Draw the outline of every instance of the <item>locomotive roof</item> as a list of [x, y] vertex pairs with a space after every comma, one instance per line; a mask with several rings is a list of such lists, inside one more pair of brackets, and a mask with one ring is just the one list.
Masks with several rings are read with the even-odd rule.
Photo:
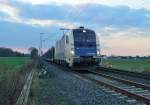
[[87, 31], [88, 33], [92, 32], [90, 33], [95, 33], [93, 30], [84, 28], [76, 28], [78, 29], [73, 29], [73, 32], [83, 32], [83, 30]]

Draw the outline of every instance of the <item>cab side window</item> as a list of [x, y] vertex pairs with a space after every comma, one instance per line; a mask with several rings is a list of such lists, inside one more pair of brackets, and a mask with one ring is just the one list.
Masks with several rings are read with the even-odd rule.
[[67, 45], [69, 42], [69, 38], [70, 37], [66, 36], [66, 41]]

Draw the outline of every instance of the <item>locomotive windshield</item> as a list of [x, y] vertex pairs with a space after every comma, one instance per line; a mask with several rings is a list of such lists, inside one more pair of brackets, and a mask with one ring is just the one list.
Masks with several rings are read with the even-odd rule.
[[73, 29], [74, 43], [75, 47], [96, 47], [96, 36], [94, 31], [85, 29], [75, 29], [74, 31]]

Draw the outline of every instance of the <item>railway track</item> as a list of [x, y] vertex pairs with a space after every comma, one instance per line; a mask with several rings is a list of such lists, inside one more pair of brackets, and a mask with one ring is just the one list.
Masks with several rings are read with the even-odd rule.
[[76, 73], [78, 75], [99, 85], [102, 85], [108, 88], [117, 92], [118, 93], [120, 93], [133, 99], [135, 99], [140, 102], [142, 102], [148, 105], [150, 105], [150, 87], [148, 86], [144, 86], [146, 85], [141, 84], [126, 80], [123, 80], [123, 79], [110, 76], [101, 74], [96, 72], [92, 72], [90, 71], [89, 70], [90, 74], [86, 74]]
[[128, 80], [133, 82], [137, 82], [137, 83], [146, 85], [150, 86], [150, 75], [149, 74], [145, 74], [137, 73], [134, 74], [134, 72], [132, 72], [120, 70], [107, 68], [108, 69], [104, 68], [106, 69], [96, 69], [95, 71], [103, 74], [115, 77], [123, 78], [121, 79]]
[[126, 71], [117, 69], [102, 67], [98, 67], [97, 70], [99, 70], [103, 72], [110, 73], [112, 73], [120, 75], [132, 76], [132, 77], [144, 79], [150, 80], [150, 74], [139, 73], [130, 71]]
[[[148, 85], [147, 85], [137, 82], [125, 79], [124, 79], [110, 75], [108, 75], [102, 72], [94, 71], [89, 71], [89, 73], [81, 73], [73, 71], [72, 72], [73, 76], [74, 74], [78, 76], [79, 77], [83, 78], [88, 81], [90, 80], [92, 82], [105, 87], [110, 89], [111, 90], [115, 91], [115, 92], [124, 96], [126, 96], [130, 98], [130, 99], [134, 99], [137, 102], [141, 103], [141, 102], [145, 104], [150, 105], [150, 86]], [[53, 64], [56, 66], [62, 69], [66, 72], [70, 71], [65, 69], [68, 69], [66, 68], [65, 68], [59, 65]], [[136, 78], [140, 78], [138, 77], [140, 76], [136, 77]], [[147, 77], [144, 79], [148, 79]], [[123, 75], [122, 73], [121, 75]], [[143, 76], [142, 78], [144, 78]]]
[[144, 90], [149, 90], [150, 92], [150, 85], [143, 84], [138, 82], [133, 81], [129, 79], [130, 80], [119, 77], [114, 76], [110, 74], [106, 74], [102, 72], [98, 71], [88, 71], [94, 74], [99, 75], [103, 77], [112, 79], [117, 81], [122, 82], [126, 84], [135, 86], [141, 88], [146, 89]]

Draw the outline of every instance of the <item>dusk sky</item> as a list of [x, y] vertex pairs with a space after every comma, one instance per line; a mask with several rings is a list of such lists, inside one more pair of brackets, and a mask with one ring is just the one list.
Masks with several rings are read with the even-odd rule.
[[0, 0], [0, 47], [8, 47], [20, 51], [24, 52], [28, 52], [28, 48], [32, 46], [38, 48], [39, 44], [39, 39], [40, 33], [46, 33], [42, 36], [49, 39], [44, 43], [44, 51], [54, 45], [55, 41], [61, 38], [62, 34], [59, 29], [64, 27], [67, 28], [72, 28], [82, 26], [95, 30], [99, 37], [102, 50], [103, 54], [112, 55], [110, 54], [119, 55], [150, 55], [150, 0]]

